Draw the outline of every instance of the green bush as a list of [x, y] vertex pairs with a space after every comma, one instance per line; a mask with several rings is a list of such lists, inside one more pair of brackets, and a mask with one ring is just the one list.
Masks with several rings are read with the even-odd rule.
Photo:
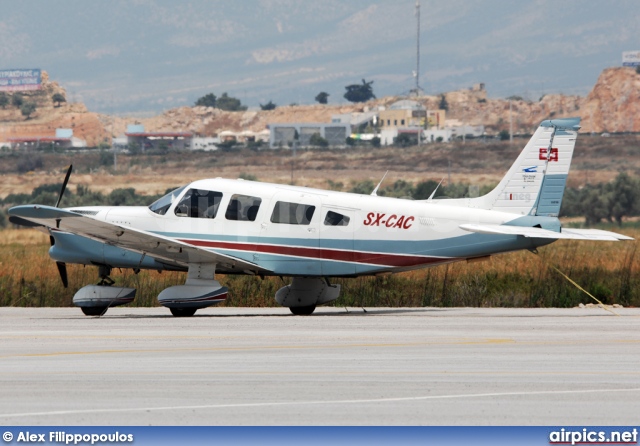
[[318, 133], [314, 133], [310, 138], [309, 142], [311, 146], [318, 147], [328, 147], [329, 145], [328, 141], [324, 138]]

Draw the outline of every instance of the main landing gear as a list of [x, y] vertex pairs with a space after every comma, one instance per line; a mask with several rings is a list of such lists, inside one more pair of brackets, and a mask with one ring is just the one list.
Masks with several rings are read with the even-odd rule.
[[190, 317], [194, 315], [197, 310], [196, 308], [170, 308], [171, 314], [176, 317]]
[[170, 309], [173, 316], [178, 317], [192, 317], [198, 309], [205, 308], [225, 300], [227, 296], [228, 289], [215, 280], [215, 264], [189, 264], [186, 283], [184, 285], [172, 286], [162, 291], [158, 296], [158, 300], [160, 304]]
[[315, 311], [316, 307], [316, 305], [312, 305], [308, 306], [290, 307], [289, 308], [292, 314], [300, 316], [306, 316], [310, 315]]
[[315, 310], [316, 306], [330, 302], [338, 298], [340, 293], [341, 285], [331, 285], [326, 278], [312, 277], [294, 277], [291, 284], [280, 288], [276, 293], [276, 301], [281, 305], [289, 308], [294, 315], [311, 315]]

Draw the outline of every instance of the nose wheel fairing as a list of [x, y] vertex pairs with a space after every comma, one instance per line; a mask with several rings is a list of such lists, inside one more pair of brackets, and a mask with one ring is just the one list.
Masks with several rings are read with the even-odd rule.
[[129, 303], [134, 300], [136, 293], [136, 289], [132, 288], [110, 286], [98, 285], [88, 285], [77, 291], [73, 298], [73, 304], [81, 308], [86, 315], [102, 315], [108, 308]]

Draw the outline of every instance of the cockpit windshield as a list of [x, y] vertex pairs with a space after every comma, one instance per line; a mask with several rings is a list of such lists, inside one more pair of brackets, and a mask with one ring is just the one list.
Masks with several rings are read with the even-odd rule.
[[149, 206], [149, 208], [151, 211], [160, 215], [165, 215], [168, 210], [172, 204], [183, 191], [187, 187], [186, 185], [174, 190], [156, 201]]

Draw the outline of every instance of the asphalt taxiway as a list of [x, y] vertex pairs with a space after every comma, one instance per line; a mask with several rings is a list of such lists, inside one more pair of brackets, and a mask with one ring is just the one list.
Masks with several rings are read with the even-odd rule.
[[74, 308], [0, 308], [0, 424], [7, 425], [504, 425], [637, 425], [640, 393], [640, 309], [617, 309], [618, 317], [599, 308], [568, 309], [378, 308], [356, 309], [320, 308], [310, 317], [293, 316], [285, 308], [212, 308], [200, 311], [192, 318], [173, 318], [166, 309], [113, 308], [102, 318], [86, 317]]

